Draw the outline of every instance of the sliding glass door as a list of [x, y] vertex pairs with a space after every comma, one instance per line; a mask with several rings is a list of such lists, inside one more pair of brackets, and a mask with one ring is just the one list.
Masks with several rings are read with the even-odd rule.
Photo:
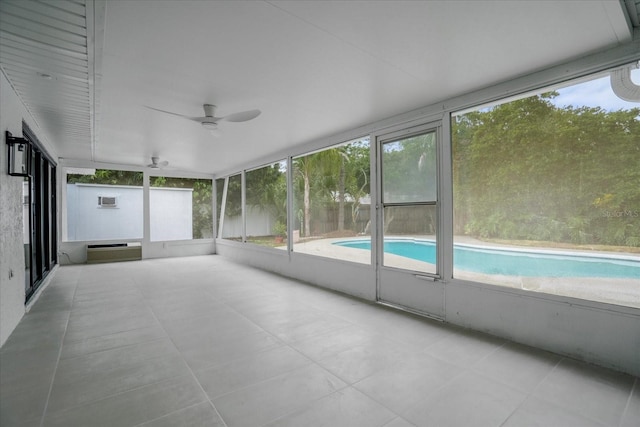
[[23, 135], [31, 146], [32, 152], [29, 177], [25, 179], [23, 194], [25, 262], [25, 297], [27, 302], [35, 292], [42, 281], [57, 262], [56, 203], [56, 168], [54, 163], [42, 152], [35, 136], [25, 124], [23, 124]]

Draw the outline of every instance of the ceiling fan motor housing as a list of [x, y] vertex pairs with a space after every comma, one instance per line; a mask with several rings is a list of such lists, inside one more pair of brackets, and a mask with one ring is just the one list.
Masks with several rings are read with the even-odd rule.
[[204, 104], [203, 106], [206, 118], [207, 117], [211, 117], [212, 119], [215, 117], [216, 105], [210, 104]]

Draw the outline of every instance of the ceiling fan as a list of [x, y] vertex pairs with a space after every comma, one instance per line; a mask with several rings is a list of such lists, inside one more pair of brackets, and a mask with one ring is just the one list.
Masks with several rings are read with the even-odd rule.
[[193, 117], [151, 107], [146, 107], [153, 110], [168, 114], [174, 115], [180, 117], [200, 123], [205, 129], [213, 132], [218, 129], [218, 123], [223, 121], [232, 122], [243, 122], [251, 120], [255, 118], [261, 114], [261, 111], [257, 109], [239, 112], [220, 117], [216, 117], [215, 114], [217, 106], [212, 104], [204, 104], [203, 106], [205, 115], [202, 117]]
[[154, 169], [158, 169], [166, 167], [169, 163], [168, 161], [162, 161], [161, 163], [159, 157], [153, 156], [152, 158], [151, 156], [152, 163], [147, 165], [147, 167]]

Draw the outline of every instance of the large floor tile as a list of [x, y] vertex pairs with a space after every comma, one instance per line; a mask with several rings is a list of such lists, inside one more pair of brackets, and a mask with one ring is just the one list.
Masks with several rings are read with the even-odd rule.
[[71, 333], [82, 330], [89, 330], [103, 328], [104, 326], [117, 328], [119, 324], [123, 323], [130, 324], [137, 322], [141, 324], [152, 322], [156, 323], [152, 312], [140, 302], [134, 305], [122, 307], [116, 309], [96, 310], [84, 310], [86, 311], [74, 310], [70, 315], [66, 333]]
[[259, 327], [244, 317], [225, 307], [224, 307], [208, 313], [203, 313], [199, 316], [179, 319], [162, 319], [161, 323], [167, 332], [176, 342], [179, 346], [183, 338], [192, 335], [197, 335], [203, 337], [211, 337], [211, 339], [224, 339], [228, 337], [235, 337], [260, 331]]
[[0, 396], [3, 398], [21, 390], [49, 387], [51, 383], [56, 367], [58, 361], [59, 349], [54, 347], [47, 347], [42, 349], [32, 350], [31, 349], [14, 352], [5, 352], [0, 354]]
[[633, 377], [623, 374], [564, 358], [556, 367], [542, 382], [535, 391], [534, 395], [539, 398], [548, 401], [606, 425], [616, 425], [620, 423], [623, 412], [627, 405], [634, 381]]
[[216, 367], [195, 372], [196, 377], [211, 399], [228, 393], [286, 373], [295, 369], [313, 364], [310, 360], [288, 346], [282, 346], [242, 358], [233, 362], [222, 365]]
[[99, 300], [109, 306], [114, 306], [114, 304], [121, 304], [140, 299], [142, 296], [134, 281], [127, 277], [117, 279], [88, 283], [80, 281], [79, 282], [74, 294], [74, 306], [95, 306]]
[[428, 355], [418, 355], [402, 360], [398, 360], [397, 363], [385, 369], [373, 374], [359, 382], [355, 383], [354, 387], [381, 403], [395, 412], [400, 414], [410, 406], [424, 399], [451, 381], [461, 373], [460, 368]]
[[110, 426], [132, 426], [156, 419], [171, 413], [206, 401], [206, 397], [191, 375], [181, 377], [143, 387], [84, 405], [62, 411], [47, 413], [44, 425], [48, 427], [57, 426], [63, 427], [76, 426], [90, 426], [95, 427]]
[[340, 329], [339, 333], [332, 331], [328, 331], [324, 333], [301, 339], [290, 344], [290, 345], [309, 357], [315, 360], [320, 360], [337, 354], [363, 344], [378, 342], [384, 338], [360, 326], [353, 325]]
[[310, 365], [288, 373], [220, 397], [213, 400], [214, 405], [218, 410], [228, 427], [240, 426], [245, 427], [260, 426], [305, 406], [344, 387], [347, 385], [317, 365]]
[[65, 343], [84, 340], [97, 337], [144, 328], [153, 327], [159, 324], [153, 315], [146, 313], [141, 313], [135, 314], [135, 309], [132, 314], [116, 320], [112, 322], [105, 321], [103, 320], [92, 325], [84, 324], [81, 322], [77, 322], [70, 324], [65, 335]]
[[418, 427], [437, 426], [449, 426], [453, 427], [474, 425], [479, 426], [500, 426], [509, 416], [526, 398], [526, 394], [473, 373], [466, 373], [461, 375], [448, 384], [439, 389], [424, 400], [417, 403], [407, 410], [400, 414]]
[[0, 350], [0, 354], [15, 352], [29, 351], [38, 353], [52, 349], [57, 352], [61, 344], [64, 336], [64, 329], [57, 330], [54, 328], [51, 332], [41, 331], [30, 331], [26, 328], [23, 328], [19, 331], [14, 331], [4, 344]]
[[361, 320], [362, 324], [366, 325], [380, 335], [405, 345], [409, 345], [417, 350], [421, 350], [438, 342], [451, 335], [453, 330], [440, 322], [406, 313], [401, 312], [385, 307], [384, 309], [373, 312], [371, 316], [367, 316]]
[[322, 359], [316, 362], [349, 384], [352, 384], [388, 367], [397, 364], [399, 360], [403, 360], [409, 357], [411, 353], [407, 350], [390, 341], [381, 339], [376, 342], [361, 344], [341, 352]]
[[68, 342], [63, 346], [61, 354], [61, 359], [65, 359], [117, 348], [131, 345], [135, 345], [160, 339], [167, 338], [167, 334], [161, 326], [158, 325], [105, 335], [97, 337], [84, 339], [79, 341]]
[[290, 343], [297, 341], [306, 339], [334, 331], [339, 331], [340, 329], [350, 327], [351, 323], [335, 317], [317, 315], [304, 320], [297, 318], [290, 321], [280, 323], [276, 325], [263, 325], [263, 328], [285, 342]]
[[25, 315], [4, 344], [0, 352], [13, 351], [42, 346], [48, 344], [58, 345], [64, 334], [68, 323], [69, 312], [65, 311], [48, 311], [46, 312], [30, 312]]
[[190, 371], [181, 356], [161, 356], [132, 363], [125, 363], [118, 367], [106, 370], [97, 369], [81, 376], [72, 376], [76, 381], [63, 380], [55, 381], [51, 393], [48, 406], [50, 410], [54, 412], [95, 401], [114, 395], [171, 378], [188, 375]]
[[353, 388], [345, 388], [316, 401], [304, 408], [276, 420], [268, 424], [269, 427], [297, 427], [301, 426], [310, 427], [372, 427], [383, 426], [395, 417], [394, 413]]
[[501, 427], [546, 427], [551, 426], [574, 427], [605, 427], [605, 425], [593, 420], [583, 417], [581, 414], [573, 412], [566, 408], [558, 406], [534, 397], [531, 397], [524, 402], [509, 418]]
[[43, 415], [49, 391], [49, 385], [41, 387], [21, 390], [3, 394], [0, 398], [0, 426], [18, 426], [22, 424], [27, 425], [34, 422], [40, 423]]
[[438, 358], [457, 365], [462, 368], [466, 368], [484, 358], [504, 344], [504, 340], [493, 337], [483, 334], [471, 331], [458, 329], [453, 333], [427, 347], [426, 353]]
[[200, 345], [194, 344], [186, 348], [180, 349], [183, 356], [189, 365], [194, 370], [200, 370], [217, 366], [267, 350], [285, 345], [280, 340], [265, 332], [258, 332], [256, 333], [242, 336], [238, 338], [231, 338], [227, 340], [215, 342], [206, 342]]
[[38, 298], [38, 303], [29, 312], [29, 314], [43, 314], [61, 312], [67, 312], [71, 310], [73, 303], [73, 293], [63, 292], [59, 293], [46, 293]]
[[632, 394], [631, 394], [621, 422], [620, 427], [632, 427], [636, 425], [640, 419], [640, 377], [636, 377], [634, 385]]
[[400, 417], [397, 417], [388, 423], [383, 426], [385, 427], [415, 427], [415, 425]]
[[226, 425], [217, 412], [213, 407], [210, 402], [204, 402], [187, 408], [176, 411], [162, 417], [139, 425], [139, 427], [174, 427], [178, 426], [191, 427], [226, 427]]
[[160, 298], [156, 295], [151, 297], [146, 297], [147, 302], [156, 316], [160, 319], [179, 319], [204, 316], [208, 314], [214, 313], [223, 309], [224, 303], [205, 293], [193, 293], [193, 289], [186, 293], [183, 289], [182, 292], [173, 292]]
[[535, 388], [551, 371], [562, 358], [558, 355], [516, 344], [508, 343], [489, 355], [473, 366], [473, 370], [478, 373], [499, 382], [501, 382], [526, 393], [532, 392]]
[[56, 383], [61, 384], [68, 384], [84, 380], [88, 377], [97, 373], [103, 373], [118, 369], [122, 369], [131, 366], [139, 366], [155, 358], [179, 356], [179, 353], [171, 341], [167, 339], [157, 340], [88, 354], [72, 358], [60, 359], [56, 373]]

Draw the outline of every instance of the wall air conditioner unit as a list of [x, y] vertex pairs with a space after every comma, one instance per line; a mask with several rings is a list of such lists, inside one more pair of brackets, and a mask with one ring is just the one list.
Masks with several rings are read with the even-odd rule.
[[113, 208], [117, 207], [117, 197], [115, 196], [98, 196], [98, 206], [104, 208]]
[[133, 242], [131, 243], [99, 244], [93, 244], [87, 245], [87, 264], [98, 263], [142, 260], [141, 245], [139, 242]]

